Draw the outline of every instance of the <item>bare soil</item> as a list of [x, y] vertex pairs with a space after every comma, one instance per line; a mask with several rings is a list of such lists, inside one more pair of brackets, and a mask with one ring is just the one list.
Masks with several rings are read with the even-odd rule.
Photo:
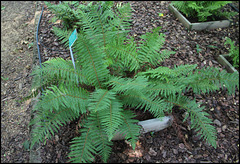
[[1, 163], [27, 163], [29, 159], [29, 151], [23, 147], [23, 143], [29, 139], [29, 130], [28, 125], [30, 118], [30, 112], [31, 108], [30, 105], [31, 100], [21, 103], [17, 102], [22, 97], [27, 96], [30, 90], [31, 84], [31, 79], [30, 74], [32, 69], [33, 47], [30, 43], [34, 42], [34, 22], [35, 6], [36, 2], [30, 1], [1, 1], [1, 72]]
[[[196, 98], [196, 102], [202, 102], [213, 121], [218, 133], [217, 145], [217, 149], [215, 149], [200, 139], [198, 135], [193, 130], [189, 129], [189, 122], [182, 123], [184, 111], [178, 109], [177, 107], [173, 108], [173, 113], [175, 120], [172, 126], [159, 132], [152, 134], [148, 133], [140, 136], [135, 152], [125, 141], [115, 141], [112, 149], [112, 153], [108, 161], [110, 163], [178, 163], [182, 162], [197, 163], [211, 162], [216, 163], [224, 162], [229, 163], [239, 163], [239, 91], [234, 95], [227, 95], [225, 89], [213, 93], [196, 95], [190, 92], [184, 94], [192, 98]], [[29, 42], [33, 42], [33, 28], [30, 23], [34, 16], [34, 11], [35, 3], [30, 1], [22, 2], [1, 2], [6, 8], [1, 11], [1, 78], [1, 118], [1, 162], [28, 162], [29, 158], [29, 151], [24, 149], [23, 142], [29, 138], [29, 134], [27, 125], [30, 119], [30, 101], [19, 104], [15, 101], [21, 97], [26, 96], [30, 89], [30, 79], [29, 74], [32, 69], [32, 50], [25, 44], [26, 38], [30, 37]], [[225, 37], [231, 38], [239, 47], [239, 14], [233, 18], [235, 23], [231, 27], [207, 31], [189, 31], [169, 12], [168, 7], [169, 1], [131, 1], [132, 8], [134, 9], [133, 14], [132, 30], [129, 35], [134, 36], [137, 42], [139, 40], [139, 36], [150, 31], [155, 27], [162, 26], [162, 31], [166, 36], [166, 40], [163, 49], [176, 51], [176, 53], [160, 64], [169, 67], [182, 64], [198, 64], [199, 68], [212, 66], [226, 69], [215, 60], [217, 55], [228, 53], [228, 47], [224, 47]], [[68, 159], [67, 155], [69, 151], [69, 141], [78, 134], [76, 132], [77, 119], [69, 124], [63, 127], [55, 134], [51, 140], [47, 140], [46, 145], [41, 144], [42, 148], [40, 150], [43, 163], [66, 163]], [[51, 31], [53, 25], [49, 21], [54, 15], [45, 7], [39, 32], [41, 56], [43, 62], [53, 57], [62, 57], [69, 60], [70, 55], [60, 43], [57, 38]], [[140, 121], [151, 117], [152, 116], [138, 114]], [[101, 163], [100, 159], [97, 155], [95, 163]], [[228, 5], [226, 10], [232, 10]], [[158, 13], [164, 13], [161, 18]], [[235, 3], [236, 7], [239, 8], [239, 4]], [[21, 26], [24, 22], [28, 25]], [[61, 26], [57, 24], [53, 26]], [[197, 49], [197, 44], [200, 49]]]

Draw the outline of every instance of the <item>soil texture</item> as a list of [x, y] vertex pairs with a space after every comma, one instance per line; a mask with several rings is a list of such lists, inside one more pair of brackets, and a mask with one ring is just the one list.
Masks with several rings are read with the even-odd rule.
[[1, 163], [28, 163], [29, 157], [29, 152], [27, 144], [29, 139], [29, 131], [28, 124], [30, 120], [31, 100], [20, 103], [18, 100], [28, 95], [31, 87], [31, 78], [30, 74], [32, 70], [33, 60], [34, 25], [35, 6], [36, 2], [30, 1], [1, 1]]

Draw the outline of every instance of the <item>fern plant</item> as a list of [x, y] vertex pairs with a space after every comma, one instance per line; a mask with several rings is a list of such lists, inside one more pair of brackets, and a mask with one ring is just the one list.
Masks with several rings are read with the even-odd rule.
[[[238, 77], [235, 73], [230, 74], [225, 71], [220, 72], [217, 68], [213, 68], [197, 69], [197, 65], [183, 65], [172, 68], [160, 66], [159, 63], [176, 52], [163, 50], [161, 48], [164, 43], [164, 34], [159, 33], [160, 27], [154, 29], [151, 33], [147, 33], [141, 36], [142, 40], [138, 45], [132, 37], [127, 37], [130, 28], [131, 14], [131, 5], [129, 3], [122, 5], [118, 5], [115, 10], [109, 8], [102, 12], [97, 10], [98, 6], [93, 5], [87, 13], [83, 10], [79, 10], [79, 16], [81, 16], [82, 30], [78, 30], [77, 39], [73, 46], [74, 57], [76, 61], [76, 70], [74, 69], [71, 61], [58, 58], [52, 59], [43, 63], [42, 68], [36, 67], [33, 71], [34, 78], [32, 87], [36, 90], [33, 94], [45, 88], [34, 109], [38, 115], [31, 121], [30, 125], [36, 125], [33, 130], [31, 142], [31, 148], [37, 142], [42, 142], [56, 133], [60, 127], [73, 120], [81, 118], [81, 123], [80, 136], [75, 137], [71, 142], [69, 157], [69, 162], [93, 162], [95, 154], [99, 155], [105, 163], [111, 154], [112, 138], [118, 132], [122, 133], [131, 144], [134, 150], [140, 131], [140, 127], [136, 124], [138, 121], [134, 119], [135, 114], [126, 108], [131, 107], [140, 110], [149, 111], [156, 117], [160, 117], [171, 112], [173, 106], [178, 106], [182, 109], [188, 111], [185, 120], [189, 117], [191, 120], [191, 127], [196, 129], [203, 139], [216, 148], [216, 131], [202, 105], [191, 99], [183, 95], [185, 90], [192, 89], [194, 93], [204, 93], [217, 90], [224, 85], [228, 90], [229, 94], [234, 94], [236, 85], [239, 88]], [[68, 47], [68, 39], [72, 31], [68, 29], [53, 28], [56, 34]]]
[[[231, 12], [223, 11], [225, 12], [219, 11], [227, 4], [232, 2], [230, 1], [172, 1], [172, 4], [179, 10], [187, 16], [187, 17], [198, 18], [198, 21], [201, 22], [207, 21], [207, 18], [213, 16], [221, 17], [223, 16], [229, 18], [237, 14], [236, 12]], [[215, 19], [214, 17], [211, 18]]]
[[105, 1], [90, 2], [85, 5], [84, 4], [80, 4], [79, 1], [61, 1], [63, 2], [56, 5], [57, 4], [52, 4], [49, 2], [45, 1], [46, 6], [50, 9], [55, 16], [53, 17], [51, 21], [54, 23], [57, 20], [61, 20], [64, 27], [71, 29], [78, 27], [80, 26], [78, 25], [82, 25], [80, 19], [81, 21], [81, 16], [79, 13], [80, 9], [81, 10], [85, 12], [89, 12], [91, 7], [94, 6], [98, 5], [98, 9], [97, 10], [105, 11], [108, 7], [109, 8], [113, 7], [113, 1], [109, 1], [103, 2]]
[[239, 67], [239, 47], [235, 46], [235, 42], [230, 39], [230, 38], [227, 37], [225, 38], [226, 40], [224, 44], [225, 45], [229, 44], [230, 46], [229, 55], [232, 60], [233, 64], [234, 67], [237, 68]]

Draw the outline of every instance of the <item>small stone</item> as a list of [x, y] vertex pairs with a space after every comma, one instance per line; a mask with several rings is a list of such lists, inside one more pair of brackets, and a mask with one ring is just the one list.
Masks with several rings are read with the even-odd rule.
[[178, 150], [177, 149], [173, 149], [173, 153], [177, 155], [178, 154]]
[[216, 125], [221, 126], [221, 122], [217, 119], [215, 119], [214, 122]]
[[180, 143], [179, 146], [179, 148], [184, 149], [185, 147], [186, 146], [182, 143]]
[[220, 137], [224, 138], [226, 136], [224, 134], [220, 133]]
[[222, 132], [221, 128], [217, 128], [217, 132], [220, 133]]
[[22, 83], [19, 83], [19, 89], [22, 90]]
[[128, 158], [127, 162], [132, 163], [133, 163], [135, 159], [133, 158]]
[[148, 153], [150, 154], [148, 155], [154, 156], [158, 155], [157, 154], [156, 150], [155, 152], [151, 147]]
[[55, 139], [57, 143], [59, 140], [59, 136], [57, 135], [55, 135]]
[[225, 131], [227, 129], [227, 125], [223, 125], [222, 127], [222, 131]]
[[22, 78], [21, 74], [19, 77], [18, 75], [18, 77], [14, 79], [16, 81]]
[[213, 65], [211, 61], [209, 61], [209, 66], [212, 66]]
[[166, 153], [167, 153], [164, 149], [162, 153], [163, 158], [166, 158]]
[[151, 156], [150, 158], [149, 154], [147, 154], [144, 156], [147, 161], [150, 161], [151, 160]]
[[30, 65], [27, 65], [26, 68], [27, 69], [29, 70], [31, 68]]
[[127, 158], [127, 155], [122, 153], [117, 153], [117, 154], [124, 162]]
[[151, 136], [148, 140], [147, 138], [147, 142], [148, 144], [153, 143], [153, 140]]
[[207, 157], [209, 155], [207, 154], [203, 154], [203, 157]]

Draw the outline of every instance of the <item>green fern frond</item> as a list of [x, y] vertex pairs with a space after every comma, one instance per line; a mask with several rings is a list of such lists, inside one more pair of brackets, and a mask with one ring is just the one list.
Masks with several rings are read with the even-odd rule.
[[103, 162], [107, 163], [107, 161], [112, 152], [112, 147], [113, 143], [108, 140], [108, 138], [104, 137], [100, 137], [101, 135], [98, 134], [100, 134], [104, 132], [101, 130], [99, 130], [95, 132], [99, 132], [97, 134], [99, 135], [99, 138], [98, 140], [95, 140], [94, 144], [97, 145], [96, 150], [101, 157], [103, 161]]
[[147, 92], [153, 96], [157, 97], [158, 96], [164, 97], [166, 98], [171, 95], [175, 95], [177, 93], [181, 93], [186, 87], [185, 85], [181, 84], [177, 84], [171, 81], [171, 78], [170, 80], [167, 84], [167, 82], [155, 82], [154, 84], [150, 85], [149, 86]]
[[131, 91], [126, 91], [121, 95], [119, 99], [121, 99], [122, 103], [131, 107], [133, 107], [139, 109], [143, 109], [144, 111], [148, 111], [152, 113], [154, 117], [162, 117], [164, 116], [164, 112], [169, 111], [171, 111], [172, 105], [165, 102], [162, 98], [158, 97], [153, 97], [152, 95], [144, 93], [145, 92]]
[[[106, 162], [111, 153], [112, 147], [111, 149], [112, 144], [111, 139], [109, 139], [109, 131], [105, 131], [109, 129], [107, 128], [112, 128], [112, 122], [114, 125], [114, 121], [112, 120], [110, 120], [111, 123], [107, 125], [105, 121], [102, 121], [107, 117], [105, 116], [104, 118], [104, 114], [109, 114], [110, 116], [112, 112], [110, 108], [110, 111], [104, 111], [91, 113], [89, 120], [91, 120], [92, 125], [90, 126], [92, 127], [94, 123], [94, 127], [96, 127], [94, 130], [97, 136], [97, 138], [93, 141], [96, 146], [96, 150], [99, 155], [101, 156], [103, 161]], [[116, 116], [111, 116], [111, 118], [112, 118]], [[121, 117], [119, 116], [121, 115], [117, 116], [116, 117]], [[117, 109], [116, 112], [118, 112]], [[107, 119], [109, 119], [108, 117]], [[113, 134], [110, 134], [111, 135]]]
[[94, 154], [96, 154], [96, 146], [93, 142], [97, 135], [96, 134], [94, 130], [96, 130], [93, 128], [82, 128], [84, 129], [80, 129], [81, 135], [80, 137], [76, 137], [69, 143], [71, 143], [70, 147], [71, 151], [68, 155], [69, 159], [70, 158], [69, 162], [80, 163], [86, 163], [93, 162], [94, 160]]
[[167, 105], [161, 98], [155, 96], [154, 93], [157, 91], [150, 91], [148, 90], [152, 88], [148, 86], [150, 85], [150, 84], [145, 77], [140, 76], [135, 79], [125, 78], [117, 78], [117, 77], [110, 80], [108, 84], [112, 87], [112, 90], [116, 92], [121, 94], [119, 97], [124, 104], [129, 105], [132, 107], [140, 108], [145, 110], [149, 110], [154, 116], [158, 117], [163, 116], [163, 112], [165, 111], [169, 111], [171, 107], [168, 103]]
[[36, 127], [32, 130], [31, 143], [31, 148], [33, 147], [35, 143], [41, 141], [41, 142], [46, 138], [50, 139], [52, 134], [53, 136], [55, 131], [56, 132], [59, 128], [59, 125], [62, 126], [68, 122], [69, 121], [71, 121], [79, 117], [79, 113], [77, 113], [70, 109], [66, 108], [58, 111], [54, 109], [53, 110], [51, 113], [49, 110], [43, 109], [38, 109], [36, 117], [32, 120], [30, 121], [29, 125], [33, 125]]
[[131, 15], [132, 9], [130, 5], [130, 3], [124, 4], [120, 4], [122, 3], [118, 4], [117, 5], [117, 10], [115, 11], [117, 15], [116, 19], [117, 25], [116, 23], [117, 31], [119, 32], [117, 36], [118, 37], [122, 36], [120, 34], [120, 30], [123, 35], [124, 35], [129, 32], [129, 31], [131, 24], [130, 22], [132, 21], [131, 19]]
[[[231, 1], [174, 1], [172, 2], [175, 7], [182, 12], [188, 17], [197, 17], [198, 19], [198, 21], [202, 22], [207, 21], [207, 17], [212, 16], [227, 16], [229, 15], [219, 11], [224, 6], [229, 3], [231, 3]], [[230, 12], [225, 12], [228, 13]]]
[[89, 102], [88, 107], [90, 111], [95, 111], [93, 112], [104, 110], [109, 108], [111, 103], [111, 99], [114, 99], [115, 95], [115, 93], [111, 91], [102, 89], [97, 89], [92, 93], [91, 94], [89, 98]]
[[109, 81], [104, 84], [108, 84], [106, 85], [111, 86], [113, 91], [120, 93], [122, 93], [128, 90], [136, 91], [140, 91], [144, 89], [149, 84], [146, 78], [139, 76], [141, 77], [134, 78], [136, 79], [128, 78], [114, 77], [109, 80]]
[[132, 145], [133, 149], [135, 149], [136, 143], [138, 139], [139, 134], [140, 136], [140, 131], [141, 127], [140, 126], [136, 124], [139, 121], [132, 118], [136, 116], [130, 111], [125, 110], [125, 111], [122, 112], [123, 122], [123, 123], [124, 124], [120, 125], [120, 129], [115, 132], [117, 132], [124, 136], [126, 140], [130, 141], [131, 145]]
[[112, 99], [109, 108], [101, 111], [99, 111], [99, 117], [104, 130], [106, 132], [109, 141], [113, 138], [114, 134], [114, 133], [119, 127], [122, 123], [123, 121], [121, 115], [122, 110], [123, 112], [122, 105], [117, 99]]
[[37, 88], [46, 84], [50, 84], [57, 79], [61, 82], [70, 83], [73, 85], [78, 85], [78, 82], [86, 84], [90, 84], [90, 80], [88, 79], [87, 74], [84, 74], [84, 72], [82, 72], [77, 64], [76, 65], [76, 69], [75, 71], [72, 63], [70, 60], [66, 61], [64, 59], [60, 58], [55, 58], [57, 59], [52, 59], [43, 63], [41, 69], [39, 66], [34, 69], [31, 75], [33, 75], [34, 76], [32, 86], [33, 90], [35, 88]]
[[[115, 61], [117, 63], [122, 63], [122, 67], [130, 68], [128, 69], [131, 71], [138, 70], [140, 67], [140, 62], [137, 56], [136, 45], [132, 38], [125, 41], [121, 40], [114, 40], [109, 44], [108, 44], [106, 48], [109, 53], [107, 54], [113, 59], [111, 60], [116, 60], [113, 62], [115, 65]], [[127, 43], [129, 44], [124, 44], [124, 42]]]
[[79, 34], [77, 39], [76, 42], [77, 47], [75, 48], [77, 52], [76, 56], [76, 60], [78, 60], [80, 64], [81, 62], [82, 70], [83, 74], [87, 76], [87, 80], [88, 78], [92, 83], [94, 86], [102, 88], [101, 87], [101, 83], [107, 79], [109, 72], [108, 68], [107, 70], [107, 65], [103, 64], [105, 63], [105, 55], [98, 46], [91, 43], [91, 40], [88, 40], [83, 34]]
[[[141, 37], [142, 40], [139, 46], [135, 41], [133, 37], [128, 38], [127, 35], [130, 29], [131, 15], [131, 8], [130, 4], [118, 5], [112, 9], [113, 3], [103, 2], [96, 3], [90, 2], [87, 6], [79, 5], [79, 2], [64, 2], [62, 6], [57, 9], [58, 6], [54, 6], [58, 17], [64, 21], [65, 29], [53, 28], [54, 32], [65, 46], [68, 47], [68, 39], [74, 28], [77, 28], [77, 39], [73, 45], [73, 49], [76, 69], [71, 60], [67, 61], [60, 58], [53, 59], [43, 63], [42, 68], [38, 67], [31, 73], [34, 77], [33, 84], [34, 91], [33, 95], [39, 92], [42, 87], [44, 90], [33, 110], [38, 114], [29, 124], [37, 126], [33, 129], [32, 148], [35, 143], [51, 137], [59, 128], [68, 122], [81, 116], [86, 116], [81, 122], [80, 137], [75, 137], [71, 143], [69, 157], [69, 162], [94, 162], [95, 155], [99, 155], [105, 163], [111, 154], [112, 140], [116, 134], [122, 134], [126, 140], [130, 141], [134, 150], [139, 136], [141, 127], [136, 123], [139, 121], [132, 119], [136, 116], [130, 111], [124, 110], [125, 107], [132, 107], [138, 110], [149, 111], [155, 117], [162, 117], [166, 112], [170, 112], [175, 105], [188, 112], [183, 121], [190, 117], [192, 127], [209, 143], [216, 148], [216, 132], [208, 113], [204, 111], [204, 107], [182, 95], [186, 89], [192, 89], [194, 93], [204, 93], [217, 90], [224, 86], [228, 90], [229, 94], [235, 93], [236, 86], [239, 89], [239, 78], [237, 73], [229, 74], [225, 71], [220, 71], [214, 68], [196, 69], [197, 65], [182, 65], [171, 68], [159, 66], [159, 63], [175, 52], [171, 51], [161, 50], [161, 48], [164, 43], [164, 35], [159, 33], [159, 28], [154, 29], [152, 33], [147, 33]], [[73, 22], [68, 22], [76, 18], [78, 19]], [[204, 2], [196, 2], [200, 4]]]
[[58, 37], [58, 41], [59, 39], [61, 43], [64, 44], [65, 48], [68, 48], [69, 46], [69, 38], [72, 32], [72, 31], [65, 29], [61, 29], [57, 27], [53, 27], [53, 30], [54, 34]]
[[212, 120], [208, 118], [209, 114], [203, 111], [204, 109], [204, 107], [200, 107], [201, 105], [200, 103], [196, 103], [195, 100], [190, 100], [184, 96], [180, 95], [177, 97], [171, 97], [167, 100], [168, 102], [178, 106], [183, 109], [187, 110], [187, 111], [189, 114], [185, 116], [184, 121], [185, 121], [190, 114], [191, 124], [191, 128], [193, 128], [210, 144], [215, 148], [216, 148], [216, 139], [217, 139], [216, 135], [217, 135], [215, 127], [212, 124]]
[[191, 88], [192, 88], [194, 93], [198, 93], [198, 94], [202, 92], [205, 93], [210, 91], [214, 91], [220, 89], [220, 87], [226, 87], [229, 95], [235, 93], [235, 87], [239, 88], [239, 80], [238, 73], [236, 72], [231, 74], [226, 72], [225, 70], [221, 71], [219, 69], [212, 67], [208, 67], [210, 68], [198, 69], [196, 70], [194, 74], [190, 74], [188, 79], [191, 79], [189, 80], [181, 79], [180, 81], [187, 86], [188, 84], [190, 89]]
[[82, 87], [74, 88], [71, 86], [65, 86], [65, 84], [61, 84], [60, 83], [59, 88], [58, 87], [54, 85], [45, 90], [42, 94], [43, 94], [36, 105], [34, 109], [34, 110], [38, 110], [43, 109], [51, 112], [54, 110], [59, 111], [63, 109], [64, 108], [69, 108], [76, 113], [86, 113], [87, 109], [86, 110], [88, 98], [89, 93], [84, 89], [80, 88]]
[[102, 125], [101, 120], [99, 113], [99, 111], [95, 112], [92, 112], [89, 116], [87, 120], [85, 120], [84, 128], [80, 129], [81, 135], [80, 137], [75, 137], [71, 143], [73, 144], [70, 147], [71, 151], [68, 156], [70, 157], [70, 162], [78, 163], [87, 162], [91, 162], [94, 160], [94, 156], [95, 154], [99, 154], [102, 158], [104, 162], [107, 162], [107, 160], [110, 154], [111, 154], [111, 150], [112, 142], [108, 140], [108, 138], [104, 128]]
[[[141, 63], [149, 63], [153, 66], [155, 66], [164, 59], [168, 57], [169, 57], [168, 54], [165, 53], [161, 54], [158, 52], [161, 48], [164, 43], [165, 39], [164, 38], [164, 34], [161, 33], [159, 36], [159, 31], [161, 27], [158, 27], [154, 29], [152, 33], [146, 33], [146, 34], [141, 36], [141, 40], [142, 39], [145, 41], [141, 41], [141, 43], [139, 47], [138, 48], [138, 54], [137, 59], [141, 61]], [[172, 53], [174, 53], [173, 51]]]
[[152, 79], [159, 81], [168, 82], [173, 80], [173, 78], [183, 77], [191, 72], [195, 69], [197, 65], [196, 64], [194, 65], [184, 65], [176, 66], [172, 69], [167, 67], [163, 67], [159, 66], [158, 68], [154, 69], [150, 69], [144, 72], [137, 73], [139, 74], [137, 75], [141, 75], [149, 78]]
[[[45, 2], [45, 3], [50, 10], [55, 14], [55, 19], [58, 19], [63, 21], [63, 26], [67, 28], [71, 28], [76, 24], [74, 23], [80, 19], [79, 14], [74, 8], [76, 8], [77, 5], [79, 5], [79, 2], [76, 1], [74, 2], [63, 1], [63, 2], [57, 5], [52, 4], [48, 2]], [[73, 7], [70, 7], [71, 6]]]

